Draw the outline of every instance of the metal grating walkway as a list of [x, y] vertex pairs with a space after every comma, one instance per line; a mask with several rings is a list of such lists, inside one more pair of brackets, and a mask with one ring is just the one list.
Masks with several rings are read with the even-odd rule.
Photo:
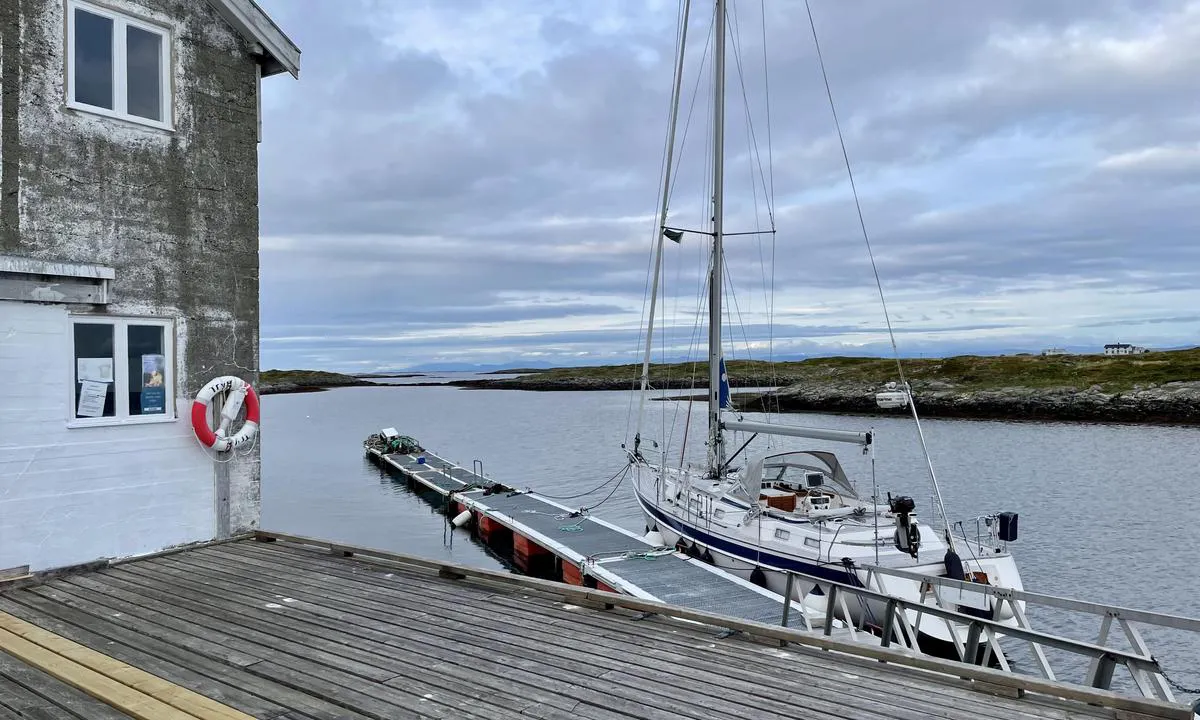
[[[375, 457], [405, 477], [446, 497], [453, 493], [455, 500], [550, 550], [559, 557], [620, 592], [703, 611], [778, 625], [782, 619], [783, 597], [679, 553], [645, 555], [656, 549], [637, 535], [591, 516], [571, 516], [571, 510], [535, 493], [515, 492], [426, 452], [422, 463], [414, 455], [381, 455], [372, 451]], [[799, 607], [795, 605], [788, 625], [795, 627], [803, 626]]]

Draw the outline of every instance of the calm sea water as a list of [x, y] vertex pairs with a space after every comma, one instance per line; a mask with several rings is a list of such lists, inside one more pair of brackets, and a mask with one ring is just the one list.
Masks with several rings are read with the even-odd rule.
[[[263, 527], [496, 569], [502, 565], [461, 531], [448, 543], [444, 518], [431, 506], [364, 459], [362, 439], [386, 426], [414, 436], [429, 450], [466, 466], [481, 459], [486, 475], [507, 484], [564, 496], [594, 487], [619, 470], [636, 400], [629, 392], [533, 392], [392, 386], [266, 397], [263, 404]], [[1190, 616], [1200, 616], [1200, 491], [1200, 428], [927, 420], [922, 422], [951, 521], [1007, 509], [1020, 514], [1020, 538], [1012, 547], [1028, 590]], [[792, 424], [853, 429], [875, 429], [875, 471], [880, 490], [913, 495], [925, 517], [930, 517], [930, 485], [912, 421], [889, 417], [790, 415], [779, 419]], [[688, 426], [688, 459], [702, 460], [704, 412], [697, 405], [689, 422], [686, 402], [648, 402], [645, 437], [674, 438], [672, 458]], [[1152, 646], [1182, 683], [1200, 686], [1200, 637], [1152, 638]], [[870, 489], [871, 462], [851, 447], [784, 439], [783, 448], [836, 450], [858, 487]], [[640, 533], [644, 523], [626, 486], [593, 512]], [[1063, 627], [1052, 617], [1056, 631], [1082, 638], [1095, 635], [1097, 627]], [[574, 502], [596, 504], [606, 491]]]

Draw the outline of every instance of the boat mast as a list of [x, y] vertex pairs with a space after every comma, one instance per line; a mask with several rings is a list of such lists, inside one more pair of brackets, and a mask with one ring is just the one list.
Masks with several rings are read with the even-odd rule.
[[714, 73], [713, 144], [713, 246], [711, 265], [709, 309], [709, 445], [710, 475], [715, 478], [722, 474], [725, 461], [725, 449], [720, 417], [721, 357], [721, 326], [723, 270], [723, 180], [725, 101], [725, 0], [716, 0], [714, 29], [715, 35]]
[[635, 455], [639, 452], [646, 394], [648, 389], [654, 325], [663, 254], [665, 229], [668, 212], [678, 113], [680, 102], [683, 67], [691, 0], [684, 1], [679, 38], [679, 47], [676, 60], [668, 134], [664, 164], [662, 194], [658, 222], [655, 232], [656, 241], [654, 259], [653, 277], [650, 298], [646, 340], [640, 380], [640, 392], [634, 448]]

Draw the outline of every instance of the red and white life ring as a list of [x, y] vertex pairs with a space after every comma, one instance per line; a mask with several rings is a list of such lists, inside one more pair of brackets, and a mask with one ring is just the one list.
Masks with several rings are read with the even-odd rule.
[[[258, 431], [260, 417], [259, 400], [252, 386], [236, 376], [222, 376], [212, 380], [201, 389], [193, 402], [191, 416], [194, 432], [202, 445], [223, 452], [251, 442], [255, 437]], [[214, 429], [209, 424], [209, 406], [215, 395], [221, 392], [229, 393], [223, 405], [218, 428]], [[241, 429], [233, 436], [228, 435], [230, 427], [244, 404], [246, 409], [246, 419]]]

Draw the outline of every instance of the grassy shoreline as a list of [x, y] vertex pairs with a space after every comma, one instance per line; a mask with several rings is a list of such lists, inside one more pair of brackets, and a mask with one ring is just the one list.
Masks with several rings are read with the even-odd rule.
[[[902, 360], [903, 369], [923, 414], [932, 417], [1200, 424], [1200, 348], [1130, 356], [1076, 355], [965, 356]], [[765, 408], [785, 412], [817, 412], [893, 414], [898, 411], [882, 411], [875, 405], [874, 396], [887, 382], [899, 380], [895, 360], [858, 357], [830, 357], [778, 363], [733, 360], [726, 367], [733, 388], [773, 387], [779, 390], [758, 394], [738, 394], [739, 406], [748, 411]], [[494, 374], [518, 377], [486, 377], [445, 383], [462, 388], [546, 391], [630, 390], [637, 386], [640, 364], [500, 371]], [[265, 371], [266, 393], [305, 391], [376, 384], [360, 377], [315, 371]], [[706, 362], [652, 365], [650, 383], [654, 389], [707, 389]]]
[[[1200, 348], [1130, 356], [1058, 355], [957, 356], [948, 358], [902, 359], [902, 367], [914, 388], [953, 388], [967, 393], [1013, 387], [1033, 389], [1066, 388], [1086, 389], [1095, 388], [1107, 393], [1120, 393], [1169, 383], [1200, 380]], [[861, 357], [824, 357], [791, 362], [727, 361], [727, 369], [731, 387], [789, 386], [798, 384], [883, 386], [886, 382], [899, 380], [895, 359]], [[626, 389], [634, 386], [640, 373], [640, 364], [555, 368], [519, 377], [454, 381], [458, 386], [524, 389]], [[707, 387], [707, 362], [652, 365], [651, 386], [672, 388]]]
[[260, 371], [258, 391], [260, 395], [317, 392], [336, 387], [369, 386], [378, 384], [362, 378], [344, 374], [325, 371], [301, 370], [272, 370]]

